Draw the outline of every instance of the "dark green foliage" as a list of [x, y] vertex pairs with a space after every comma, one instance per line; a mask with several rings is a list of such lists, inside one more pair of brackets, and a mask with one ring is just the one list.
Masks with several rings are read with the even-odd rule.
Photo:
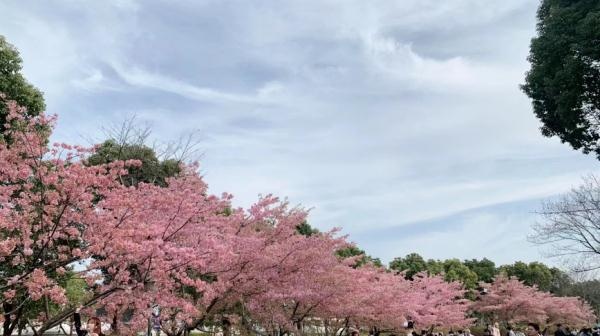
[[306, 236], [311, 236], [319, 233], [318, 229], [313, 228], [308, 222], [305, 221], [300, 224], [296, 226], [296, 228], [299, 234]]
[[525, 282], [528, 285], [535, 285], [544, 291], [549, 291], [553, 293], [560, 294], [563, 289], [567, 288], [571, 285], [572, 281], [568, 275], [562, 271], [553, 267], [549, 267], [542, 263], [538, 262], [527, 263], [519, 262], [508, 265], [503, 265], [497, 268], [494, 262], [486, 258], [480, 260], [474, 259], [461, 261], [457, 259], [436, 260], [432, 259], [425, 261], [423, 257], [416, 253], [407, 254], [404, 258], [399, 257], [390, 262], [389, 269], [400, 272], [405, 272], [406, 279], [412, 279], [414, 275], [420, 272], [426, 272], [431, 275], [436, 275], [443, 274], [446, 281], [459, 281], [463, 283], [466, 289], [472, 289], [476, 288], [479, 282], [492, 282], [494, 278], [498, 273], [502, 272], [510, 276], [514, 276]]
[[423, 257], [416, 253], [411, 253], [402, 258], [395, 258], [389, 265], [389, 269], [399, 272], [405, 272], [405, 277], [408, 279], [413, 279], [414, 275], [421, 272], [426, 272], [430, 275], [436, 275], [443, 274], [446, 281], [459, 281], [468, 289], [476, 288], [478, 281], [478, 275], [466, 265], [458, 259], [449, 259], [442, 261], [430, 259], [425, 261]]
[[502, 273], [503, 271], [507, 275], [516, 277], [527, 285], [531, 286], [536, 285], [540, 290], [547, 291], [551, 291], [553, 284], [553, 279], [556, 273], [552, 271], [549, 267], [542, 263], [538, 262], [532, 262], [528, 264], [519, 261], [509, 265], [504, 265], [499, 268]]
[[[7, 42], [5, 38], [0, 35], [0, 93], [3, 93], [7, 99], [14, 100], [21, 106], [27, 109], [28, 114], [34, 116], [38, 115], [45, 109], [45, 105], [42, 93], [25, 79], [21, 73], [22, 65], [22, 60], [16, 48]], [[5, 125], [7, 110], [5, 104], [0, 99], [0, 133], [5, 130], [4, 123]]]
[[474, 259], [464, 261], [464, 265], [466, 266], [477, 275], [479, 281], [487, 282], [491, 282], [497, 273], [495, 263], [487, 258], [484, 258], [480, 260]]
[[587, 280], [589, 281], [576, 282], [572, 283], [567, 287], [563, 288], [559, 295], [568, 296], [578, 296], [582, 298], [588, 302], [595, 310], [596, 314], [600, 314], [600, 280]]
[[[467, 290], [465, 297], [472, 300], [476, 299], [476, 291], [480, 282], [491, 283], [496, 275], [503, 273], [509, 276], [514, 276], [529, 286], [536, 285], [540, 290], [550, 292], [559, 296], [579, 296], [589, 302], [596, 311], [600, 313], [600, 281], [596, 280], [576, 282], [566, 273], [555, 267], [550, 267], [540, 262], [525, 263], [521, 262], [496, 267], [494, 262], [486, 258], [480, 260], [474, 259], [461, 261], [457, 259], [436, 260], [432, 259], [425, 261], [423, 257], [415, 252], [395, 259], [389, 264], [389, 269], [398, 272], [405, 272], [406, 279], [412, 279], [418, 272], [425, 272], [430, 275], [443, 275], [446, 281], [460, 281]], [[361, 252], [356, 248], [352, 251], [345, 251], [349, 255]]]
[[457, 281], [462, 283], [466, 289], [473, 289], [477, 287], [478, 281], [478, 275], [458, 259], [448, 259], [443, 262], [444, 272], [444, 279], [447, 281]]
[[[406, 272], [404, 276], [408, 279], [412, 279], [415, 274], [428, 270], [428, 263], [426, 263], [422, 256], [416, 253], [412, 253], [407, 255], [403, 258], [396, 258], [390, 262], [389, 267], [391, 269], [398, 272]], [[433, 263], [431, 266], [434, 267]]]
[[161, 161], [157, 158], [156, 154], [153, 149], [144, 145], [136, 144], [120, 144], [113, 140], [107, 140], [98, 148], [97, 152], [88, 158], [87, 164], [92, 165], [104, 164], [120, 160], [139, 160], [143, 164], [139, 167], [132, 167], [128, 168], [128, 174], [122, 177], [122, 183], [128, 186], [136, 185], [141, 182], [148, 183], [152, 183], [161, 186], [166, 186], [166, 178], [177, 175], [181, 169], [178, 161], [169, 159]]
[[350, 246], [343, 249], [337, 251], [337, 255], [343, 259], [354, 257], [358, 257], [356, 263], [352, 266], [356, 268], [360, 267], [366, 264], [372, 264], [377, 267], [384, 267], [379, 258], [374, 258], [366, 254], [365, 250], [362, 250], [355, 246]]
[[594, 152], [600, 157], [600, 2], [596, 0], [543, 0], [538, 10], [538, 36], [532, 39], [529, 58], [531, 68], [527, 75], [522, 89], [532, 100], [534, 112], [543, 124], [541, 129], [543, 136], [557, 136], [564, 142], [569, 143], [573, 148], [587, 153]]

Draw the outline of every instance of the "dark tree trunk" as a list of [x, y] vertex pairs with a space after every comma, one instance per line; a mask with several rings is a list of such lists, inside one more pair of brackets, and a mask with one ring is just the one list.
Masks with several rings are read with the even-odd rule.
[[222, 324], [223, 336], [231, 336], [231, 323], [228, 318], [224, 317], [222, 319]]
[[303, 333], [302, 322], [300, 321], [296, 322], [295, 321], [295, 326], [298, 333], [298, 335], [303, 335]]
[[[13, 304], [5, 303], [3, 305], [4, 314], [3, 331], [3, 336], [10, 336], [14, 330], [14, 328], [20, 324], [22, 309], [20, 306], [15, 312]], [[14, 314], [14, 319], [13, 317]]]
[[118, 325], [118, 320], [116, 312], [112, 319], [111, 330], [112, 328], [112, 335], [119, 335], [119, 329], [118, 331], [119, 326]]

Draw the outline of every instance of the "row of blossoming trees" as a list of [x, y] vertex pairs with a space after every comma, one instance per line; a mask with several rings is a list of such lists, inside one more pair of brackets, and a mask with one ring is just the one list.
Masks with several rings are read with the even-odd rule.
[[547, 323], [562, 324], [570, 324], [576, 326], [583, 326], [595, 323], [596, 317], [590, 306], [580, 298], [574, 297], [558, 297], [546, 292], [539, 291], [536, 287], [527, 286], [517, 279], [498, 275], [491, 284], [482, 284], [484, 292], [472, 305], [472, 310], [488, 315], [493, 320], [514, 323], [522, 323], [533, 322], [541, 324]]
[[101, 313], [101, 318], [112, 325], [113, 334], [131, 335], [145, 329], [152, 305], [161, 306], [164, 332], [172, 336], [208, 325], [220, 326], [226, 333], [233, 323], [240, 330], [257, 333], [302, 333], [306, 324], [319, 325], [326, 333], [349, 326], [375, 327], [379, 330], [399, 329], [410, 318], [425, 329], [432, 326], [459, 327], [473, 322], [469, 315], [473, 309], [507, 321], [533, 317], [540, 320], [583, 324], [594, 318], [588, 306], [575, 298], [555, 298], [524, 286], [515, 280], [499, 278], [475, 305], [465, 299], [461, 285], [423, 274], [411, 280], [371, 265], [356, 267], [354, 258], [341, 259], [335, 252], [349, 245], [336, 231], [309, 235], [300, 235], [296, 227], [305, 222], [307, 214], [303, 209], [293, 208], [271, 196], [261, 198], [248, 209], [233, 208], [230, 194], [211, 195], [195, 166], [183, 167], [181, 174], [169, 180], [165, 187], [142, 183], [129, 187], [119, 182], [129, 167], [140, 165], [137, 161], [117, 162], [94, 166], [86, 165], [86, 159], [94, 150], [61, 144], [48, 146], [46, 140], [54, 120], [43, 115], [31, 117], [12, 102], [8, 102], [9, 113], [0, 145], [0, 291], [4, 335], [10, 335], [17, 326], [27, 325], [40, 334], [70, 318], [76, 308], [66, 299], [65, 284], [71, 278], [84, 279], [90, 291], [83, 301], [87, 314]]

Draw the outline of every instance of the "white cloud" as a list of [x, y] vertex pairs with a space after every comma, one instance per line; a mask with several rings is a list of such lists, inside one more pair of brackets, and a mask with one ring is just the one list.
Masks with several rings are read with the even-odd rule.
[[159, 74], [148, 72], [136, 66], [123, 66], [113, 63], [112, 66], [125, 81], [130, 85], [146, 88], [160, 90], [182, 96], [190, 99], [202, 101], [217, 102], [248, 104], [267, 104], [273, 102], [273, 95], [281, 90], [281, 85], [273, 82], [266, 83], [265, 86], [259, 87], [254, 94], [250, 95], [225, 92], [205, 87], [199, 87]]

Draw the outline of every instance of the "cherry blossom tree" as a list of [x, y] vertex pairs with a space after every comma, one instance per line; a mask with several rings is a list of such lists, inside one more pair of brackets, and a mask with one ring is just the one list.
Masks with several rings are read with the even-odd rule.
[[[337, 230], [304, 235], [297, 230], [307, 219], [308, 212], [271, 196], [262, 197], [248, 209], [234, 208], [230, 194], [212, 195], [194, 165], [181, 165], [179, 175], [167, 179], [160, 186], [151, 183], [121, 184], [118, 179], [130, 168], [140, 165], [140, 161], [118, 161], [92, 166], [85, 161], [95, 150], [62, 144], [48, 145], [46, 139], [54, 120], [43, 115], [29, 116], [13, 102], [8, 101], [9, 112], [0, 150], [0, 286], [5, 335], [10, 335], [17, 325], [27, 322], [38, 335], [69, 318], [75, 309], [65, 296], [65, 281], [74, 276], [87, 282], [89, 292], [84, 301], [84, 314], [91, 315], [101, 310], [100, 319], [111, 325], [113, 334], [131, 335], [146, 328], [151, 306], [160, 306], [167, 335], [180, 335], [208, 324], [221, 326], [226, 335], [232, 325], [252, 333], [277, 332], [302, 334], [307, 326], [324, 326], [326, 333], [333, 327], [355, 326], [380, 330], [397, 330], [410, 318], [423, 327], [462, 326], [472, 322], [465, 317], [468, 307], [461, 284], [419, 273], [411, 280], [371, 264], [357, 264], [356, 257], [344, 258], [338, 251], [352, 247]], [[510, 321], [519, 315], [510, 309], [525, 309], [524, 304], [506, 299], [503, 295], [508, 290], [524, 293], [519, 282], [497, 279], [498, 293], [485, 298], [490, 304], [481, 306], [482, 311], [498, 314]], [[590, 317], [578, 301], [564, 299], [561, 304], [572, 306], [569, 319], [582, 321]], [[548, 310], [540, 313], [539, 318], [559, 318], [561, 311]], [[533, 290], [526, 293], [546, 302], [552, 299]]]
[[450, 282], [444, 281], [444, 278], [440, 276], [429, 276], [424, 273], [420, 273], [411, 283], [411, 289], [414, 294], [412, 300], [418, 303], [418, 308], [410, 314], [416, 323], [423, 326], [464, 327], [471, 324], [474, 320], [466, 318], [466, 314], [470, 308], [470, 302], [464, 298], [465, 291], [461, 283], [457, 281]]
[[[51, 321], [51, 309], [66, 303], [65, 291], [59, 284], [67, 266], [76, 261], [86, 259], [89, 255], [81, 241], [82, 227], [102, 225], [95, 221], [95, 199], [115, 187], [116, 178], [127, 164], [122, 162], [96, 167], [87, 167], [75, 161], [88, 153], [87, 149], [58, 144], [50, 147], [46, 146], [46, 133], [55, 119], [43, 116], [29, 116], [12, 101], [7, 101], [8, 114], [0, 150], [0, 267], [0, 284], [5, 334], [10, 334], [23, 316], [28, 316], [34, 308], [39, 309], [37, 319], [41, 321]], [[98, 293], [90, 301], [95, 301], [107, 293]]]
[[[184, 286], [191, 287], [209, 298], [211, 291], [201, 273], [207, 259], [220, 260], [219, 253], [230, 255], [231, 251], [222, 246], [218, 230], [229, 205], [229, 195], [219, 197], [208, 195], [206, 185], [191, 168], [179, 178], [170, 180], [167, 189], [145, 184], [127, 188], [118, 182], [118, 177], [126, 172], [125, 168], [140, 163], [119, 161], [97, 166], [85, 166], [85, 158], [92, 150], [61, 144], [48, 147], [43, 132], [52, 128], [53, 119], [43, 116], [29, 117], [13, 102], [8, 102], [9, 110], [4, 138], [9, 140], [0, 145], [0, 212], [0, 283], [5, 335], [9, 335], [24, 317], [28, 323], [36, 319], [35, 331], [40, 334], [71, 316], [74, 307], [68, 307], [61, 281], [74, 263], [80, 262], [83, 269], [76, 274], [87, 282], [93, 294], [84, 305], [104, 309], [107, 314], [101, 317], [111, 323], [115, 332], [122, 326], [125, 333], [140, 329], [144, 325], [149, 305], [157, 303], [167, 308], [175, 307], [186, 317], [199, 315], [196, 307], [176, 292]], [[127, 323], [123, 324], [124, 316], [129, 316]]]
[[596, 319], [593, 311], [589, 305], [578, 298], [570, 297], [558, 297], [546, 292], [539, 291], [536, 286], [528, 286], [514, 277], [508, 277], [502, 274], [497, 276], [491, 284], [481, 284], [485, 291], [473, 305], [473, 310], [486, 314], [495, 320], [511, 323], [516, 322], [561, 323], [576, 325], [584, 325]]
[[495, 320], [512, 323], [517, 322], [544, 322], [547, 318], [544, 302], [547, 298], [547, 294], [538, 291], [536, 287], [527, 286], [521, 281], [514, 277], [508, 277], [504, 275], [498, 275], [491, 284], [482, 284], [484, 291], [484, 295], [480, 295], [479, 300], [473, 305], [473, 309], [477, 311], [488, 315]]
[[596, 320], [596, 316], [592, 308], [588, 303], [577, 297], [561, 297], [549, 296], [545, 303], [545, 307], [548, 318], [548, 323], [557, 324], [566, 324], [578, 327], [586, 327], [593, 324]]

